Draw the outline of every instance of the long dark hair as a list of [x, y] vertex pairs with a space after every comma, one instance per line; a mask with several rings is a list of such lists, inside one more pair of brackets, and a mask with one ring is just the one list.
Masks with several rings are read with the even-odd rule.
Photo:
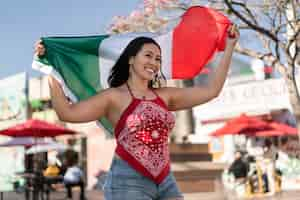
[[144, 44], [146, 44], [150, 43], [154, 44], [161, 50], [160, 46], [159, 45], [156, 41], [151, 38], [145, 37], [137, 37], [130, 42], [120, 56], [111, 70], [108, 78], [108, 82], [110, 87], [117, 87], [123, 84], [128, 80], [129, 76], [129, 67], [130, 69], [129, 60], [130, 58], [137, 55], [137, 54], [142, 48]]

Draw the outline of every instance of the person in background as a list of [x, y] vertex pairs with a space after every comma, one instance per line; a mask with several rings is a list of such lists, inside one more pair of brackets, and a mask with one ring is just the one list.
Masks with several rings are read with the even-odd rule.
[[78, 165], [78, 154], [72, 154], [72, 157], [67, 158], [67, 166], [68, 166], [65, 173], [63, 177], [63, 182], [67, 190], [67, 195], [68, 199], [72, 199], [73, 195], [72, 194], [72, 188], [78, 186], [80, 187], [80, 200], [85, 200], [85, 191], [83, 177], [83, 173], [79, 166]]
[[276, 159], [277, 150], [271, 139], [265, 139], [264, 152], [264, 158], [268, 159], [272, 161], [275, 161]]
[[281, 138], [280, 137], [279, 149], [278, 147], [277, 155], [275, 163], [275, 167], [276, 177], [277, 182], [279, 182], [278, 186], [280, 187], [281, 185], [282, 180], [283, 170], [287, 168], [289, 164], [290, 158], [288, 153], [287, 152], [287, 145], [289, 140], [287, 136], [286, 138], [285, 136]]
[[257, 157], [263, 157], [263, 153], [264, 153], [263, 149], [264, 145], [264, 139], [263, 139], [259, 137], [248, 137], [246, 146], [246, 150], [250, 156]]
[[230, 166], [228, 172], [233, 174], [235, 178], [235, 179], [238, 183], [242, 183], [246, 180], [249, 169], [249, 167], [245, 160], [243, 159], [242, 152], [240, 151], [236, 151], [235, 154], [235, 159], [231, 165]]
[[275, 146], [273, 144], [271, 139], [267, 139], [265, 140], [264, 151], [264, 156], [263, 154], [264, 160], [263, 165], [265, 165], [264, 168], [265, 168], [263, 176], [263, 180], [264, 180], [266, 185], [265, 192], [270, 192], [270, 194], [274, 194], [275, 192], [275, 162], [277, 158], [277, 150]]
[[56, 159], [50, 157], [49, 159], [48, 157], [48, 164], [47, 168], [43, 171], [43, 175], [46, 177], [54, 177], [59, 175], [60, 173], [60, 169], [58, 164], [56, 160]]
[[236, 151], [235, 154], [235, 158], [228, 170], [228, 173], [233, 175], [234, 177], [234, 190], [237, 196], [244, 196], [246, 191], [246, 180], [247, 182], [249, 168], [248, 164], [245, 159], [244, 159], [241, 151]]

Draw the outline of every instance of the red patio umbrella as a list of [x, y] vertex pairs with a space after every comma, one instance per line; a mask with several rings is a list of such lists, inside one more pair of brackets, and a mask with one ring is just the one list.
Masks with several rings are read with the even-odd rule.
[[70, 134], [75, 134], [76, 132], [74, 131], [58, 125], [56, 124], [49, 123], [45, 121], [34, 119], [30, 119], [25, 122], [6, 129], [0, 131], [0, 135], [4, 135], [14, 137], [53, 137], [61, 135]]
[[269, 123], [270, 127], [275, 130], [281, 131], [283, 133], [291, 135], [296, 135], [298, 132], [297, 128], [295, 128], [286, 124], [281, 123], [274, 121], [273, 121]]
[[255, 117], [252, 117], [245, 114], [243, 114], [238, 117], [229, 121], [221, 128], [215, 131], [210, 134], [212, 136], [221, 136], [231, 134], [248, 134], [250, 135], [254, 133], [255, 132], [263, 130], [270, 129], [268, 123]]
[[269, 122], [270, 129], [268, 130], [254, 132], [254, 136], [265, 136], [263, 137], [272, 136], [278, 136], [293, 135], [297, 135], [298, 131], [297, 129], [286, 124], [281, 123], [275, 121]]
[[295, 134], [291, 134], [284, 132], [283, 132], [279, 130], [267, 130], [263, 131], [259, 131], [255, 132], [256, 133], [252, 135], [254, 136], [261, 137], [265, 137], [280, 136], [293, 135], [297, 135]]

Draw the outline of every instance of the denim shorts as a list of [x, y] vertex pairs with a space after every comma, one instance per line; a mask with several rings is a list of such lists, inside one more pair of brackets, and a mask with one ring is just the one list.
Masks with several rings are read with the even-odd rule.
[[142, 175], [130, 166], [129, 166], [127, 162], [119, 158], [115, 157], [112, 162], [111, 168], [106, 179], [103, 189], [104, 189], [104, 194], [105, 200], [163, 200], [172, 199], [176, 198], [183, 199], [183, 197], [177, 186], [174, 176], [170, 171], [169, 175], [158, 185], [150, 179]]

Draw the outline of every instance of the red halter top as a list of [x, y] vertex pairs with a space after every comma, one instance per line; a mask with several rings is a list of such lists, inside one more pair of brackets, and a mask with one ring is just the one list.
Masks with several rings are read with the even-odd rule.
[[163, 100], [152, 90], [156, 97], [155, 99], [149, 100], [135, 98], [127, 83], [128, 89], [132, 97], [132, 101], [122, 114], [115, 128], [115, 135], [117, 143], [116, 153], [119, 157], [128, 162], [129, 165], [143, 175], [149, 178], [159, 185], [169, 173], [170, 169], [170, 161], [168, 145], [168, 139], [169, 133], [174, 126], [174, 122], [175, 122], [173, 114], [169, 111]]

